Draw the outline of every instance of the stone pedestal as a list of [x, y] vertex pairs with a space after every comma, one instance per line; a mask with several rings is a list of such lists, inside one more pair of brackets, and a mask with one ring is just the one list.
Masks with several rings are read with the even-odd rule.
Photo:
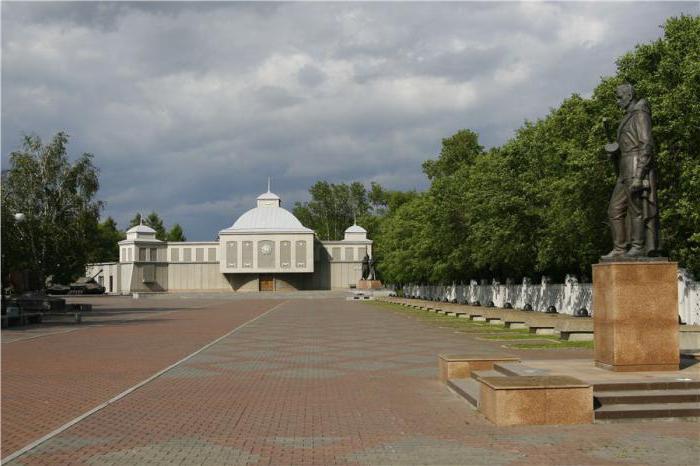
[[498, 426], [564, 424], [589, 424], [593, 422], [593, 397], [592, 386], [575, 378], [566, 376], [508, 376], [504, 377], [481, 377], [479, 408], [485, 417]]
[[383, 286], [381, 281], [377, 280], [366, 280], [360, 279], [357, 284], [357, 288], [360, 289], [379, 289]]
[[677, 262], [636, 262], [604, 262], [593, 265], [594, 355], [597, 366], [615, 371], [650, 371], [679, 370], [679, 336], [677, 282]]

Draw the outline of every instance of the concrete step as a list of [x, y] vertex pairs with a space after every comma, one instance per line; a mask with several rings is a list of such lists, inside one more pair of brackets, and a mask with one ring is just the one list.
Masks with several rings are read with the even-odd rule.
[[480, 378], [485, 377], [502, 377], [505, 375], [504, 374], [495, 370], [479, 370], [475, 371], [471, 371], [471, 377], [472, 378], [478, 381]]
[[550, 375], [550, 371], [542, 369], [538, 369], [530, 367], [525, 364], [516, 362], [512, 363], [510, 362], [494, 363], [494, 370], [503, 376], [531, 376]]
[[700, 390], [696, 389], [669, 389], [667, 390], [626, 390], [594, 392], [594, 397], [602, 406], [606, 406], [616, 404], [639, 404], [700, 402]]
[[642, 390], [667, 390], [700, 389], [700, 380], [684, 380], [680, 378], [675, 379], [652, 381], [605, 382], [594, 383], [594, 394], [596, 395], [605, 391], [619, 391]]
[[479, 402], [480, 390], [481, 390], [479, 381], [473, 378], [469, 378], [465, 379], [449, 379], [446, 384], [459, 395], [469, 402], [473, 407], [478, 408]]
[[657, 403], [635, 404], [615, 404], [600, 407], [594, 411], [595, 420], [645, 419], [643, 418], [677, 418], [700, 417], [700, 402], [684, 402], [682, 403]]

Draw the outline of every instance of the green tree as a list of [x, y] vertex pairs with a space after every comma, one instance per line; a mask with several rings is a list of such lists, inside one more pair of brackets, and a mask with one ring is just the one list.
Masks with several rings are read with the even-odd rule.
[[371, 211], [366, 188], [359, 182], [335, 184], [324, 181], [317, 181], [309, 190], [311, 201], [304, 203], [296, 202], [292, 212], [303, 224], [312, 229], [324, 240], [342, 240], [345, 229], [354, 223], [355, 219], [361, 219]]
[[187, 241], [183, 231], [182, 227], [176, 223], [167, 233], [166, 237], [167, 241], [178, 242]]
[[91, 253], [89, 257], [89, 262], [111, 262], [119, 260], [119, 249], [118, 242], [125, 238], [125, 233], [121, 231], [117, 228], [117, 224], [112, 217], [108, 217], [104, 222], [99, 223], [97, 227], [96, 236], [93, 241], [93, 245]]
[[166, 241], [168, 237], [163, 221], [158, 214], [153, 210], [147, 217], [143, 218], [140, 213], [136, 213], [130, 222], [129, 228], [131, 228], [142, 223], [147, 226], [148, 226], [156, 231], [156, 239], [163, 241]]
[[[102, 203], [94, 199], [99, 187], [98, 170], [93, 164], [93, 156], [85, 152], [72, 164], [67, 155], [68, 134], [59, 131], [47, 145], [37, 136], [25, 136], [21, 150], [12, 152], [9, 157], [9, 168], [3, 180], [2, 199], [2, 213], [3, 271], [19, 270], [23, 269], [33, 271], [42, 286], [47, 275], [54, 275], [55, 279], [67, 281], [83, 273], [90, 249], [90, 243], [95, 237], [99, 215]], [[26, 219], [21, 224], [14, 221], [14, 213], [24, 213]]]
[[[663, 38], [650, 44], [644, 44], [619, 59], [617, 76], [603, 79], [588, 99], [573, 94], [543, 118], [523, 125], [513, 138], [500, 147], [484, 152], [474, 131], [463, 130], [444, 140], [439, 159], [425, 162], [424, 170], [432, 185], [419, 201], [410, 201], [382, 218], [376, 247], [385, 258], [382, 270], [385, 276], [400, 281], [449, 281], [483, 276], [504, 278], [538, 274], [546, 274], [561, 279], [565, 273], [577, 272], [590, 276], [590, 266], [611, 247], [606, 210], [615, 179], [613, 167], [600, 148], [613, 134], [606, 135], [602, 122], [604, 117], [617, 121], [623, 116], [615, 104], [614, 89], [621, 82], [632, 82], [640, 96], [647, 98], [651, 105], [659, 175], [659, 203], [661, 207], [661, 239], [669, 256], [700, 277], [700, 106], [700, 17], [683, 16], [666, 21]], [[387, 203], [382, 191], [370, 192], [371, 203]], [[411, 215], [427, 225], [426, 229], [410, 220]]]
[[142, 223], [142, 217], [140, 212], [137, 212], [134, 217], [130, 220], [128, 228], [129, 229]]

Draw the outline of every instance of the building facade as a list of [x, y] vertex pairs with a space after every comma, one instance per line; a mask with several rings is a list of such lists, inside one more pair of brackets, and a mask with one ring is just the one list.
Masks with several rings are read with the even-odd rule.
[[349, 227], [341, 241], [320, 241], [311, 229], [304, 226], [293, 214], [282, 207], [280, 197], [269, 191], [257, 197], [257, 206], [241, 215], [231, 227], [219, 231], [217, 241], [201, 242], [167, 242], [156, 239], [156, 231], [145, 225], [138, 225], [128, 230], [125, 239], [119, 242], [119, 262], [89, 264], [86, 271], [87, 276], [94, 276], [112, 294], [127, 294], [135, 292], [219, 291], [228, 292], [311, 290], [345, 289], [355, 287], [361, 276], [362, 261], [365, 255], [372, 256], [372, 241], [368, 239], [366, 230], [357, 225]]

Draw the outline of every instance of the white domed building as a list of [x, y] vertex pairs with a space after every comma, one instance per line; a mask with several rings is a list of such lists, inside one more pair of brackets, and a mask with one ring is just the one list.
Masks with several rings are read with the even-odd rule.
[[107, 289], [107, 293], [122, 294], [137, 292], [219, 291], [225, 292], [311, 290], [348, 289], [356, 286], [361, 277], [362, 260], [366, 254], [372, 256], [372, 241], [367, 238], [367, 230], [357, 225], [352, 225], [345, 232], [344, 239], [339, 241], [320, 241], [312, 230], [306, 227], [290, 212], [281, 206], [281, 198], [269, 190], [257, 197], [257, 205], [243, 214], [229, 227], [218, 232], [218, 241], [202, 242], [168, 242], [157, 240], [155, 230], [145, 225], [138, 225], [128, 230], [125, 240], [119, 242], [120, 259], [118, 263], [89, 264], [87, 274], [93, 275], [102, 270], [97, 278]]

